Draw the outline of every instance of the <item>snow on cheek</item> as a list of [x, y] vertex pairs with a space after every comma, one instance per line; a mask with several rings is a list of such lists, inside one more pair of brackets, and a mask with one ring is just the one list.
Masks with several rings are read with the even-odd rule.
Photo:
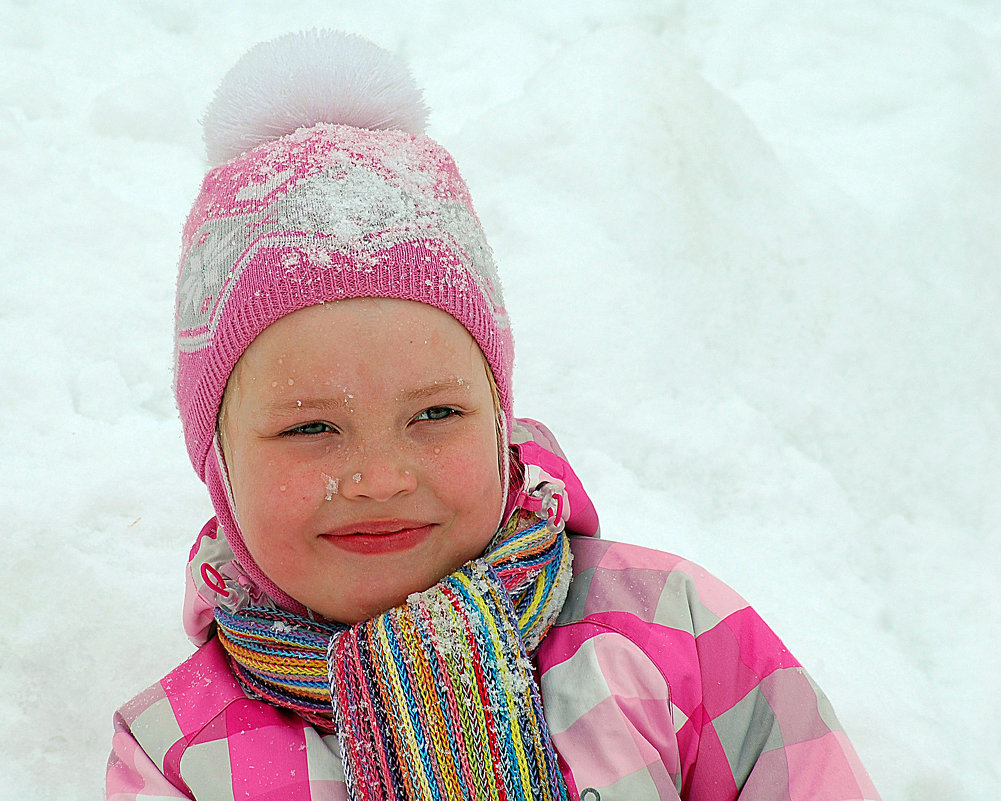
[[323, 486], [325, 491], [325, 500], [329, 501], [333, 500], [333, 496], [339, 493], [340, 478], [333, 477], [321, 471], [320, 475], [323, 482]]

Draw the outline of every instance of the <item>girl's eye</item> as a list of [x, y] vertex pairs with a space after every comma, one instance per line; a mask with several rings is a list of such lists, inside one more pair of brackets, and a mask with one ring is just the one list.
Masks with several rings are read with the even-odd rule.
[[320, 422], [311, 422], [296, 426], [285, 431], [280, 435], [288, 437], [299, 435], [316, 435], [333, 432], [333, 427], [326, 423]]
[[432, 421], [443, 420], [461, 413], [458, 410], [451, 407], [439, 406], [441, 407], [431, 407], [419, 413], [414, 419], [417, 421], [427, 420]]

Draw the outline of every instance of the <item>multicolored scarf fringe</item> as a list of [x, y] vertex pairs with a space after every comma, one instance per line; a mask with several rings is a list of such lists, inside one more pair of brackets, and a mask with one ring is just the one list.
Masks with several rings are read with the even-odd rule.
[[425, 592], [414, 594], [401, 606], [350, 628], [308, 620], [279, 610], [254, 607], [234, 613], [216, 609], [220, 639], [230, 655], [235, 674], [248, 691], [277, 705], [294, 710], [313, 724], [338, 731], [349, 796], [356, 801], [487, 801], [567, 799], [567, 794], [542, 712], [540, 695], [529, 657], [559, 614], [569, 585], [571, 555], [566, 535], [528, 512], [517, 513], [483, 558], [470, 562]]

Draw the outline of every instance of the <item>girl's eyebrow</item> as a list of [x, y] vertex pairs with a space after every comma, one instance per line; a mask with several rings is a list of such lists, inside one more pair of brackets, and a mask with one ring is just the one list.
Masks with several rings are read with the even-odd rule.
[[272, 401], [264, 404], [264, 413], [278, 415], [302, 409], [324, 412], [342, 409], [349, 400], [346, 395], [345, 398], [337, 401], [329, 398], [301, 398]]
[[[330, 412], [342, 410], [353, 401], [353, 396], [346, 391], [341, 397], [336, 399], [327, 397], [283, 399], [269, 402], [264, 405], [264, 412], [277, 415], [303, 409], [318, 412]], [[469, 389], [468, 381], [460, 377], [449, 377], [399, 391], [395, 399], [407, 402], [424, 399], [460, 389]]]
[[401, 391], [398, 397], [402, 400], [407, 401], [417, 400], [460, 389], [468, 389], [468, 383], [464, 378], [452, 376], [446, 379], [436, 380], [432, 382]]

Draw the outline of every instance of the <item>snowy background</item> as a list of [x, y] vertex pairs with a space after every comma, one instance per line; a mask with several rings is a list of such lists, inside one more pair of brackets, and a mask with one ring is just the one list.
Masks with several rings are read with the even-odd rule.
[[201, 6], [163, 0], [71, 3], [0, 1], [0, 430], [3, 585], [0, 605], [0, 800], [101, 798], [113, 710], [190, 653], [179, 623], [184, 557], [211, 507], [185, 456], [170, 387], [172, 305], [180, 226], [204, 172], [198, 120], [223, 72], [253, 43], [296, 29], [322, 25], [359, 32], [409, 60], [432, 110], [431, 133], [451, 150], [463, 170], [501, 266], [518, 342], [516, 412], [543, 420], [558, 434], [602, 512], [604, 535], [676, 551], [706, 566], [749, 598], [826, 689], [886, 801], [995, 800], [1001, 793], [1001, 7], [996, 0], [785, 2], [781, 0], [658, 0], [654, 2], [278, 2], [220, 0]]

